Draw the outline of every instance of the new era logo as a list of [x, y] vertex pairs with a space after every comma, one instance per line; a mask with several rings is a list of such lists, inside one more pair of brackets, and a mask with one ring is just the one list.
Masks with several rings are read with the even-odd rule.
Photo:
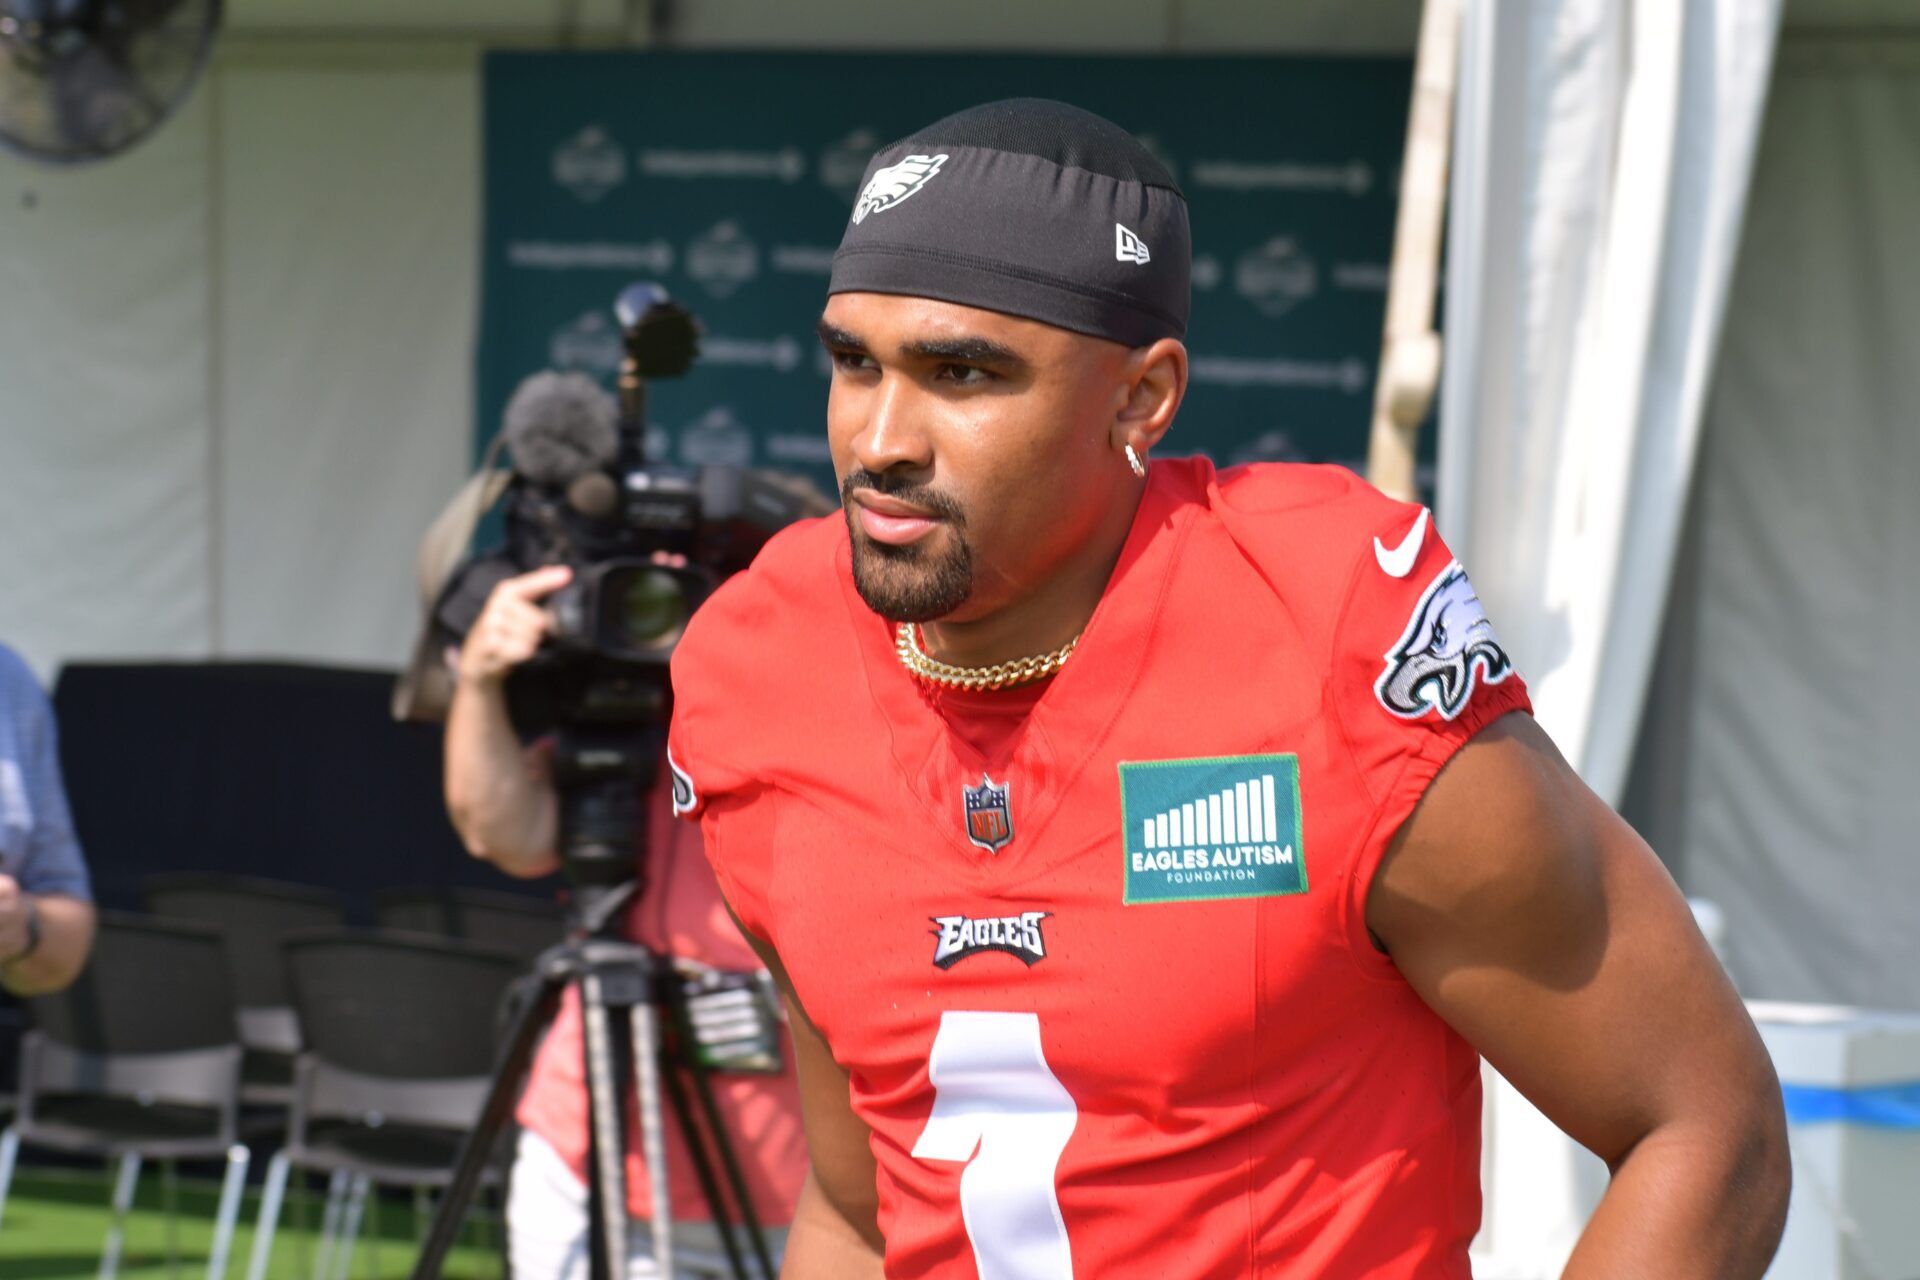
[[1135, 232], [1116, 222], [1115, 227], [1116, 260], [1143, 265], [1150, 261], [1150, 253], [1147, 246]]

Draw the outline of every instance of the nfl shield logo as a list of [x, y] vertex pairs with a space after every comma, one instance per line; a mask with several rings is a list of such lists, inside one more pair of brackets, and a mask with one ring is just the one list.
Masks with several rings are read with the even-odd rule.
[[1009, 799], [1009, 783], [994, 783], [985, 773], [979, 787], [963, 787], [964, 807], [967, 835], [971, 842], [989, 852], [996, 852], [1013, 838]]

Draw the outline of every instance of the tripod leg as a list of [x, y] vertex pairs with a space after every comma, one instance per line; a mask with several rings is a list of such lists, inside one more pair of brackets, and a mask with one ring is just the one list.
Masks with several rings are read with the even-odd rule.
[[462, 1145], [458, 1161], [411, 1274], [413, 1280], [438, 1280], [446, 1256], [451, 1248], [498, 1139], [516, 1103], [516, 1093], [543, 1028], [551, 1021], [567, 982], [567, 974], [556, 970], [543, 975], [539, 994], [521, 1010], [475, 1126]]
[[648, 1171], [652, 1205], [652, 1235], [656, 1265], [663, 1280], [674, 1277], [671, 1200], [660, 1099], [661, 1069], [660, 1064], [661, 1044], [657, 1014], [653, 1005], [644, 1001], [633, 1006], [630, 1013], [636, 1099], [639, 1108], [644, 1161]]
[[696, 1057], [688, 1054], [689, 1071], [711, 1141], [738, 1209], [742, 1226], [748, 1242], [764, 1275], [773, 1280], [776, 1272], [762, 1226], [753, 1207], [751, 1196], [712, 1091], [709, 1073]]
[[583, 1021], [590, 1122], [589, 1204], [590, 1208], [589, 1262], [591, 1280], [624, 1280], [627, 1267], [627, 1246], [623, 1107], [614, 1083], [613, 1044], [603, 979], [597, 974], [590, 974], [581, 980]]
[[[708, 1139], [724, 1173], [745, 1234], [763, 1274], [772, 1280], [777, 1272], [737, 1158], [713, 1093], [709, 1070], [700, 1057], [687, 1000], [669, 997], [664, 1005], [672, 1021], [673, 1037], [665, 1061], [680, 1060], [691, 1078]], [[688, 1142], [708, 1203], [714, 1207], [714, 1223], [720, 1230], [736, 1274], [745, 1280], [746, 1272], [734, 1254], [731, 1224], [727, 1221], [724, 1204], [714, 1193], [706, 1149], [696, 1139], [688, 1125]], [[679, 1079], [670, 1075], [675, 1109], [687, 1126], [685, 1102], [679, 1095]]]
[[670, 1066], [663, 1066], [661, 1078], [669, 1104], [680, 1127], [701, 1192], [712, 1213], [713, 1223], [736, 1280], [747, 1280], [747, 1272], [736, 1241], [725, 1201], [721, 1199], [701, 1135], [688, 1108], [686, 1099], [677, 1076]]

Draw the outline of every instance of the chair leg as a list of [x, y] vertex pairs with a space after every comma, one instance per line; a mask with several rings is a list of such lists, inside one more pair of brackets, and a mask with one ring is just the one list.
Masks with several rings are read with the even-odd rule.
[[330, 1174], [319, 1239], [314, 1255], [311, 1280], [330, 1280], [332, 1255], [337, 1242], [341, 1219], [349, 1184], [349, 1175], [339, 1169]]
[[236, 1143], [227, 1151], [227, 1166], [217, 1213], [214, 1235], [209, 1258], [207, 1280], [224, 1280], [250, 1161], [250, 1149], [244, 1145]]
[[13, 1127], [9, 1127], [0, 1133], [0, 1216], [4, 1216], [4, 1211], [17, 1158], [20, 1139], [17, 1131]]
[[162, 1210], [165, 1224], [165, 1254], [169, 1280], [179, 1280], [178, 1195], [177, 1163], [171, 1158], [161, 1161]]
[[291, 1162], [286, 1151], [282, 1150], [275, 1155], [269, 1164], [246, 1280], [264, 1280], [273, 1242], [291, 1168]]
[[141, 1164], [141, 1157], [135, 1152], [125, 1152], [120, 1158], [113, 1194], [111, 1223], [103, 1250], [98, 1280], [114, 1280], [123, 1248], [125, 1219], [131, 1208]]
[[341, 1239], [337, 1247], [338, 1256], [332, 1280], [349, 1280], [351, 1260], [360, 1230], [371, 1181], [363, 1175], [356, 1175], [350, 1181], [350, 1190], [341, 1230]]

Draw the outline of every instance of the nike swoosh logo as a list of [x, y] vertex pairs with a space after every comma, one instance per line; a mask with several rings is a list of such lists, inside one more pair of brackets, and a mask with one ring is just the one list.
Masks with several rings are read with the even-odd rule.
[[1396, 548], [1389, 550], [1376, 535], [1374, 542], [1374, 551], [1379, 565], [1383, 572], [1396, 579], [1403, 578], [1410, 574], [1423, 544], [1429, 518], [1429, 511], [1423, 507], [1412, 529]]

